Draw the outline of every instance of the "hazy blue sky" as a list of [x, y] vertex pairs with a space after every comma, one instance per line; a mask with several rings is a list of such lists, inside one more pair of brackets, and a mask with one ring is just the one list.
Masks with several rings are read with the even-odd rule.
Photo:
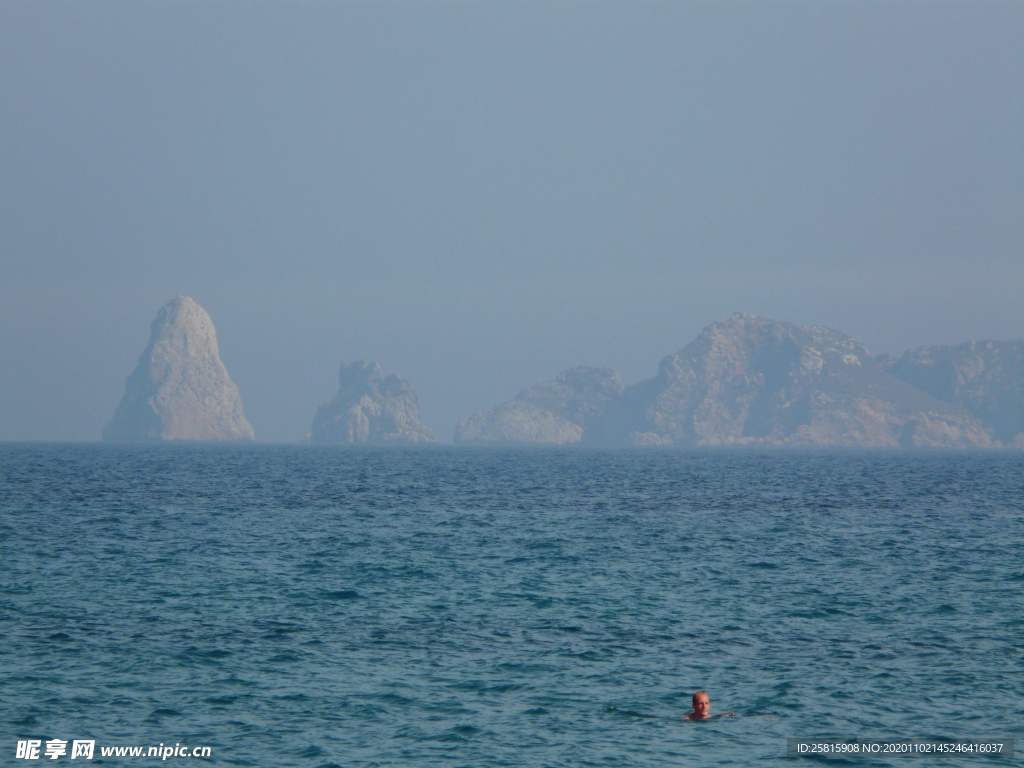
[[877, 352], [898, 353], [911, 345], [1024, 335], [1024, 2], [497, 3], [0, 3], [0, 439], [98, 440], [145, 345], [157, 308], [179, 293], [193, 296], [215, 320], [222, 354], [260, 441], [294, 441], [308, 431], [315, 408], [335, 393], [338, 363], [366, 357], [413, 382], [426, 423], [448, 441], [456, 422], [574, 364], [614, 366], [628, 383], [653, 375], [659, 358], [687, 344], [704, 326], [738, 311], [845, 330]]

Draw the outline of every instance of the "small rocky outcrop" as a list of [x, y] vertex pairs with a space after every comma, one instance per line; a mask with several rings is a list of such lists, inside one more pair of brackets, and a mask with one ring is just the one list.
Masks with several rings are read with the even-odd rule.
[[420, 421], [417, 396], [409, 383], [393, 374], [385, 378], [378, 363], [359, 360], [348, 366], [341, 364], [339, 379], [339, 392], [330, 402], [320, 406], [315, 414], [311, 431], [307, 438], [309, 442], [321, 444], [356, 443], [432, 443], [437, 441], [433, 433]]
[[901, 447], [983, 447], [992, 443], [981, 422], [959, 405], [944, 402], [889, 374], [883, 365], [869, 356], [863, 344], [846, 335], [823, 327], [803, 327], [738, 313], [724, 323], [714, 323], [681, 351], [662, 359], [657, 376], [630, 387], [607, 409], [605, 417], [590, 430], [593, 442], [639, 445], [759, 445]]
[[910, 350], [897, 360], [881, 360], [891, 374], [940, 400], [961, 405], [982, 422], [991, 436], [1004, 445], [1024, 446], [1024, 341], [970, 341], [955, 345], [922, 347]]
[[515, 398], [485, 413], [474, 414], [458, 424], [454, 438], [457, 443], [506, 443], [563, 445], [580, 442], [586, 433], [587, 425], [603, 415], [607, 405], [622, 394], [624, 387], [617, 374], [611, 369], [599, 369], [582, 366], [561, 372], [554, 381], [540, 383], [520, 392]]
[[103, 432], [103, 440], [112, 442], [199, 441], [254, 441], [254, 430], [245, 417], [239, 393], [221, 360], [214, 326], [208, 313], [189, 297], [179, 296], [161, 308], [152, 324], [150, 340], [135, 370], [127, 379], [124, 395], [112, 419]]

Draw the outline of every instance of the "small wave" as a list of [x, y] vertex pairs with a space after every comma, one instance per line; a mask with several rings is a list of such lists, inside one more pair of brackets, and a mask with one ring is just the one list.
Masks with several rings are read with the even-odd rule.
[[643, 713], [630, 709], [621, 709], [609, 705], [606, 710], [612, 714], [619, 716], [632, 718], [655, 719], [659, 719], [660, 716]]
[[165, 708], [158, 708], [150, 713], [146, 719], [155, 719], [163, 717], [179, 717], [183, 716], [183, 713], [175, 709]]
[[269, 658], [267, 661], [271, 663], [282, 663], [295, 662], [301, 659], [295, 654], [285, 652], [277, 654]]
[[215, 705], [224, 706], [233, 704], [241, 700], [252, 698], [248, 695], [232, 695], [228, 696], [218, 696], [205, 699], [204, 702]]
[[321, 590], [319, 595], [322, 599], [331, 600], [353, 600], [361, 598], [361, 596], [356, 590], [348, 589], [342, 590]]

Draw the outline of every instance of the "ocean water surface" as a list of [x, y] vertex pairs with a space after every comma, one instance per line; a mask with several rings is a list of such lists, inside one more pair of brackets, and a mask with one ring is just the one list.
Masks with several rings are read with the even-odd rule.
[[[95, 739], [94, 765], [152, 765], [155, 759], [100, 757], [101, 745], [210, 745], [208, 759], [169, 757], [163, 764], [265, 766], [460, 766], [899, 765], [1021, 765], [1024, 751], [1024, 456], [1020, 453], [797, 453], [322, 448], [7, 444], [0, 454], [0, 765], [37, 764], [14, 758], [17, 740]], [[824, 760], [786, 757], [786, 738], [1018, 739], [1014, 759], [883, 757]], [[681, 720], [696, 689], [710, 692], [713, 715], [731, 709], [735, 715], [695, 724]]]

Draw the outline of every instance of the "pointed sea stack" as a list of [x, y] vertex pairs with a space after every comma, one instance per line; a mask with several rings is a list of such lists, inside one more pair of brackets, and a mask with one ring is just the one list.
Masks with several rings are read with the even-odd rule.
[[310, 443], [325, 444], [352, 443], [437, 443], [434, 433], [419, 420], [418, 403], [415, 391], [407, 381], [393, 374], [385, 378], [377, 362], [359, 361], [340, 367], [339, 391], [332, 401], [318, 407], [308, 439]]
[[179, 296], [161, 308], [151, 326], [151, 338], [134, 372], [128, 377], [124, 395], [112, 419], [103, 431], [103, 440], [111, 442], [210, 441], [254, 441], [254, 430], [245, 418], [237, 386], [232, 382], [220, 358], [215, 329], [209, 314], [189, 297]]

